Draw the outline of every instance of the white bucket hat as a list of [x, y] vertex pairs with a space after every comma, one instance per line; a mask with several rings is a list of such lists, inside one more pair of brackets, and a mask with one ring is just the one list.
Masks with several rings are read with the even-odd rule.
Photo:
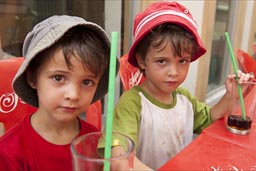
[[[13, 80], [13, 88], [16, 94], [25, 102], [35, 107], [38, 107], [38, 99], [36, 94], [34, 90], [28, 85], [25, 72], [29, 65], [32, 60], [36, 57], [38, 53], [42, 51], [56, 43], [68, 30], [76, 26], [80, 26], [81, 25], [94, 30], [98, 35], [105, 45], [105, 47], [110, 49], [110, 41], [108, 36], [104, 30], [98, 25], [94, 23], [86, 21], [83, 18], [72, 16], [63, 15], [59, 16], [55, 15], [55, 16], [50, 17], [34, 26], [33, 30], [28, 33], [24, 41], [23, 48], [23, 56], [26, 58], [17, 72]], [[98, 85], [102, 87], [97, 88], [93, 102], [97, 100], [104, 96], [107, 91], [108, 84], [104, 85]]]

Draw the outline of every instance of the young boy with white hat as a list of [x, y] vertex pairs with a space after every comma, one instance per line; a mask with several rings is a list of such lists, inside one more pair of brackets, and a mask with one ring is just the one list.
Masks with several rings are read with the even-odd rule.
[[98, 131], [95, 127], [81, 119], [78, 116], [84, 112], [90, 104], [103, 97], [107, 91], [110, 54], [110, 42], [106, 33], [101, 27], [94, 23], [86, 21], [79, 17], [62, 15], [50, 17], [36, 25], [26, 36], [23, 47], [23, 55], [25, 59], [18, 71], [13, 81], [13, 87], [16, 94], [25, 102], [39, 109], [31, 115], [24, 116], [24, 120], [0, 138], [0, 170], [72, 170], [72, 159], [70, 149], [71, 142], [78, 136], [91, 132]]
[[[155, 170], [173, 157], [192, 141], [193, 132], [199, 133], [217, 119], [223, 117], [227, 110], [230, 94], [231, 82], [234, 76], [232, 75], [226, 79], [226, 87], [227, 91], [223, 97], [215, 106], [211, 108], [204, 103], [200, 102], [194, 97], [184, 88], [179, 87], [186, 78], [189, 68], [190, 63], [196, 60], [204, 54], [206, 50], [197, 31], [197, 25], [191, 14], [187, 8], [176, 2], [163, 1], [151, 4], [145, 11], [138, 14], [134, 21], [134, 41], [128, 55], [128, 62], [135, 67], [139, 68], [145, 77], [145, 81], [139, 85], [134, 87], [123, 93], [115, 109], [113, 124], [113, 131], [124, 134], [134, 140], [136, 148], [136, 154], [134, 162], [134, 170]], [[240, 79], [249, 79], [249, 76], [239, 72]]]

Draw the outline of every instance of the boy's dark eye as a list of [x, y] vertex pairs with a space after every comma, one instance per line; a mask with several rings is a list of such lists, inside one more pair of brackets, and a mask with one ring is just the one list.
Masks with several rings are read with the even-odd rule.
[[186, 59], [185, 59], [181, 59], [179, 62], [182, 64], [186, 64], [190, 61]]
[[60, 81], [63, 79], [63, 76], [59, 75], [55, 75], [53, 78], [54, 80], [59, 82]]
[[163, 64], [165, 63], [165, 60], [163, 59], [161, 59], [156, 61], [158, 62], [156, 63]]
[[84, 79], [83, 84], [87, 86], [92, 86], [93, 85], [93, 81], [91, 80], [85, 80]]

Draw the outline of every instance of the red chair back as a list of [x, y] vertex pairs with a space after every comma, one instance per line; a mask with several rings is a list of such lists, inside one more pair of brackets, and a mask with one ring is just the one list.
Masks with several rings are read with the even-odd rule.
[[12, 81], [18, 69], [22, 62], [23, 62], [24, 58], [20, 57], [18, 58], [12, 58], [0, 60], [0, 113], [0, 120], [4, 125], [4, 127], [5, 131], [9, 129], [18, 122], [19, 122], [22, 117], [24, 117], [25, 114], [29, 114], [36, 111], [36, 108], [33, 107], [27, 104], [20, 99], [14, 92], [12, 88]]
[[238, 59], [238, 63], [240, 67], [241, 70], [246, 73], [253, 73], [256, 78], [256, 61], [247, 53], [239, 49], [238, 49], [236, 53], [237, 59]]
[[141, 84], [145, 79], [143, 75], [138, 68], [135, 67], [130, 64], [127, 59], [128, 59], [128, 54], [125, 54], [125, 55], [121, 57], [119, 61], [120, 63], [119, 72], [122, 83], [125, 90], [128, 90], [134, 86]]
[[[0, 60], [0, 123], [3, 123], [5, 131], [5, 132], [8, 130], [20, 121], [25, 115], [30, 114], [36, 111], [36, 108], [22, 101], [14, 92], [12, 88], [12, 81], [18, 69], [22, 63], [24, 59], [23, 57], [17, 57], [13, 58]], [[86, 112], [86, 120], [100, 130], [101, 130], [101, 122], [102, 118], [101, 101], [99, 100], [92, 104], [91, 104]]]
[[86, 121], [90, 123], [96, 127], [100, 132], [102, 128], [102, 105], [101, 100], [99, 100], [95, 102], [88, 107], [86, 111]]

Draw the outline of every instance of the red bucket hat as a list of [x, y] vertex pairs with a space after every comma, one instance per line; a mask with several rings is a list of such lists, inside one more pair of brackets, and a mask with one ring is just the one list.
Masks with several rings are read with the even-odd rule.
[[158, 2], [151, 5], [144, 11], [136, 15], [136, 17], [134, 21], [134, 29], [133, 31], [134, 41], [128, 55], [128, 62], [132, 65], [136, 67], [138, 66], [137, 61], [135, 55], [135, 51], [136, 47], [142, 39], [146, 36], [147, 36], [150, 31], [150, 30], [159, 25], [165, 23], [173, 23], [181, 26], [188, 30], [194, 37], [197, 45], [198, 45], [198, 49], [195, 53], [191, 62], [196, 60], [206, 52], [206, 49], [201, 40], [197, 31], [197, 26], [196, 21], [195, 21], [187, 8], [176, 2], [170, 2], [165, 1], [161, 2]]

